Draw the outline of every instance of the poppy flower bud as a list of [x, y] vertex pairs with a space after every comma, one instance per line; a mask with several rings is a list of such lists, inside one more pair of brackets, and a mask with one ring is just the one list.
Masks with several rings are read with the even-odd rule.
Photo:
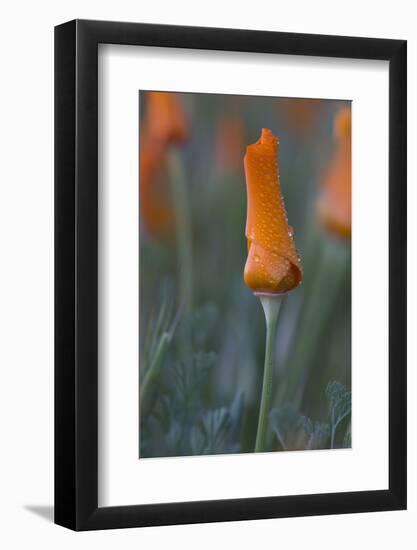
[[246, 233], [248, 244], [248, 255], [244, 271], [244, 280], [248, 287], [257, 292], [264, 293], [284, 293], [293, 289], [302, 281], [302, 266], [293, 239], [293, 231], [288, 222], [287, 215], [281, 192], [278, 170], [278, 140], [269, 129], [262, 129], [261, 138], [254, 144], [248, 146], [244, 160], [247, 191], [247, 210]]

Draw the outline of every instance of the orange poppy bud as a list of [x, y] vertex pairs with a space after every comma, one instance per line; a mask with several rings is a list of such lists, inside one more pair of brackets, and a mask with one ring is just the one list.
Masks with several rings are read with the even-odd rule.
[[330, 232], [340, 237], [349, 238], [351, 235], [351, 112], [349, 108], [345, 108], [338, 113], [335, 119], [334, 128], [335, 139], [337, 143], [335, 153], [331, 160], [323, 181], [323, 185], [319, 196], [318, 205], [318, 216], [323, 226]]
[[147, 101], [146, 119], [145, 124], [148, 130], [150, 139], [167, 143], [181, 143], [187, 139], [189, 132], [185, 112], [181, 101], [176, 93], [164, 92], [150, 92], [146, 93]]
[[248, 145], [244, 161], [247, 191], [247, 210], [246, 235], [248, 242], [248, 255], [244, 272], [244, 279], [247, 286], [257, 292], [274, 293], [284, 293], [296, 287], [302, 281], [302, 266], [293, 239], [293, 232], [288, 223], [284, 202], [282, 197], [278, 172], [278, 140], [269, 129], [262, 129], [261, 137], [256, 144]]

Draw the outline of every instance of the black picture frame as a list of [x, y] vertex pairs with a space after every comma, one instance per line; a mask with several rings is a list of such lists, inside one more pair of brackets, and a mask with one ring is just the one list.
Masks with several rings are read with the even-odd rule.
[[[406, 111], [406, 41], [381, 39], [315, 35], [213, 28], [203, 28], [97, 21], [75, 20], [55, 27], [55, 523], [76, 530], [85, 530], [332, 514], [406, 509]], [[112, 507], [98, 507], [98, 313], [98, 45], [107, 43], [196, 49], [380, 60], [389, 61], [389, 489], [383, 490], [286, 496]]]

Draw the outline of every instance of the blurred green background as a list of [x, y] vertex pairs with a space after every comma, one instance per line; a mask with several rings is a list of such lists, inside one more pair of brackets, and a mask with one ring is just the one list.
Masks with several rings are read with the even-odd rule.
[[[166, 143], [153, 178], [141, 176], [140, 186], [151, 186], [149, 193], [141, 191], [140, 218], [140, 420], [139, 457], [146, 457], [253, 452], [260, 400], [265, 346], [265, 321], [259, 299], [244, 285], [243, 274], [247, 253], [245, 233], [246, 211], [246, 193], [243, 159], [247, 145], [256, 142], [263, 127], [270, 128], [279, 139], [279, 163], [282, 192], [304, 271], [303, 284], [286, 297], [281, 309], [276, 339], [273, 407], [269, 421], [268, 446], [273, 451], [342, 447], [350, 447], [351, 327], [350, 241], [330, 235], [321, 227], [316, 212], [317, 195], [325, 172], [335, 150], [333, 127], [336, 114], [351, 103], [340, 101], [177, 93], [176, 100], [188, 127], [188, 138], [180, 143]], [[146, 140], [145, 122], [150, 92], [140, 92], [140, 138]], [[169, 223], [160, 220], [161, 227], [149, 222], [155, 207], [155, 200], [170, 211]], [[190, 273], [184, 273], [183, 259], [188, 249], [191, 259]], [[141, 151], [141, 168], [146, 159]]]

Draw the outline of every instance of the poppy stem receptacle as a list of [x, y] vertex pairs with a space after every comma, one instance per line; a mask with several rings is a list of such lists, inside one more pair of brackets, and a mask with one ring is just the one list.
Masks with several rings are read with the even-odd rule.
[[257, 293], [256, 295], [259, 297], [264, 311], [266, 323], [266, 338], [265, 357], [263, 379], [261, 399], [255, 448], [255, 452], [267, 452], [266, 444], [269, 416], [271, 405], [273, 384], [274, 350], [274, 345], [280, 307], [283, 299], [283, 295], [279, 294]]

